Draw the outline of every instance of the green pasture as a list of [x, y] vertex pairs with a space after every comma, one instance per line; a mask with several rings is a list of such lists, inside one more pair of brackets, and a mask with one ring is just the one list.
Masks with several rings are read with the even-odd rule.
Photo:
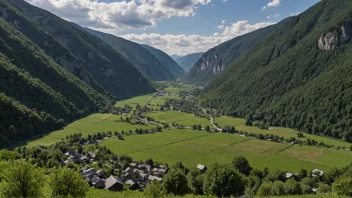
[[163, 123], [167, 123], [171, 124], [173, 123], [177, 123], [184, 126], [190, 127], [196, 124], [197, 125], [202, 125], [202, 127], [204, 127], [208, 125], [210, 125], [210, 121], [208, 119], [199, 117], [195, 117], [195, 116], [196, 115], [187, 113], [175, 111], [167, 111], [163, 112], [156, 112], [148, 113], [147, 116], [149, 116]]
[[125, 120], [126, 116], [115, 115], [109, 114], [93, 114], [89, 116], [76, 121], [66, 126], [63, 130], [55, 131], [44, 136], [34, 140], [30, 140], [21, 144], [21, 146], [32, 147], [42, 145], [49, 145], [59, 141], [69, 135], [77, 133], [81, 133], [85, 136], [99, 132], [107, 132], [109, 131], [114, 132], [116, 131], [121, 133], [123, 129], [127, 133], [130, 129], [134, 132], [137, 128], [147, 129], [145, 128], [152, 129], [157, 126], [151, 124], [146, 126], [144, 125], [134, 125], [120, 121], [121, 116]]
[[185, 85], [182, 87], [170, 87], [163, 89], [166, 91], [172, 93], [179, 93], [181, 91], [189, 91], [193, 89], [194, 88], [190, 85]]
[[138, 104], [143, 107], [143, 106], [147, 105], [149, 101], [151, 101], [153, 97], [152, 94], [148, 94], [150, 95], [145, 95], [136, 97], [129, 99], [121, 101], [118, 101], [116, 104], [117, 107], [125, 107], [123, 106], [128, 105], [132, 107], [133, 108], [135, 108], [137, 104]]
[[[234, 126], [237, 130], [250, 133], [259, 134], [271, 134], [281, 136], [279, 137], [289, 138], [293, 137], [298, 138], [296, 134], [300, 132], [299, 131], [292, 129], [280, 127], [270, 127], [269, 130], [260, 129], [260, 128], [254, 126], [250, 127], [245, 125], [245, 119], [237, 118], [225, 117], [221, 117], [219, 118], [215, 118], [215, 123], [218, 123], [220, 127], [229, 126]], [[328, 145], [333, 145], [336, 147], [340, 146], [349, 149], [352, 144], [329, 138], [306, 133], [302, 133], [304, 134], [304, 138], [299, 138], [302, 140], [312, 139], [319, 142], [323, 142]]]
[[166, 101], [172, 99], [177, 100], [182, 98], [178, 96], [166, 95], [165, 96], [161, 96], [151, 100], [150, 103], [149, 107], [155, 109], [160, 109], [161, 104], [162, 105], [165, 105]]
[[131, 156], [135, 160], [144, 160], [151, 158], [156, 161], [166, 162], [171, 165], [181, 160], [187, 167], [194, 167], [198, 164], [202, 164], [209, 165], [216, 162], [225, 164], [231, 162], [234, 157], [239, 156], [245, 156], [253, 167], [261, 169], [267, 167], [271, 170], [280, 169], [294, 172], [298, 172], [303, 168], [310, 170], [317, 168], [327, 171], [334, 167], [342, 167], [352, 162], [352, 152], [321, 148], [286, 144], [247, 138], [236, 135], [217, 133], [208, 133], [204, 131], [196, 131], [189, 129], [182, 130], [178, 129], [171, 129], [171, 130], [153, 134], [141, 135], [137, 135], [126, 137], [124, 141], [113, 138], [103, 141], [102, 145], [106, 146], [119, 155], [125, 154]]

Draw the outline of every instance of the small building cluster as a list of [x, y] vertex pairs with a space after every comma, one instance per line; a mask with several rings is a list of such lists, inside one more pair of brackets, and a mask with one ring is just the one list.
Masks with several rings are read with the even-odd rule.
[[153, 166], [145, 164], [130, 163], [128, 167], [123, 170], [120, 177], [112, 175], [104, 180], [103, 175], [105, 174], [104, 170], [97, 170], [93, 168], [86, 169], [82, 167], [81, 171], [82, 177], [86, 180], [89, 185], [99, 189], [106, 189], [112, 191], [122, 191], [126, 187], [132, 190], [142, 190], [149, 184], [156, 180], [162, 182], [164, 175], [168, 172], [168, 167], [165, 165]]

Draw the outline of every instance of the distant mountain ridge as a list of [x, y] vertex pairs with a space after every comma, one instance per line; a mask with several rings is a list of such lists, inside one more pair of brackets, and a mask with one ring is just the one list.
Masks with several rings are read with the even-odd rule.
[[282, 24], [282, 22], [277, 24], [269, 26], [235, 38], [219, 45], [207, 51], [194, 65], [187, 74], [184, 79], [185, 81], [194, 82], [199, 82], [206, 83], [210, 82], [213, 78], [221, 73], [234, 61], [241, 57], [249, 51], [257, 44], [263, 40], [268, 36], [277, 30]]
[[166, 68], [171, 72], [177, 77], [180, 77], [185, 75], [186, 73], [183, 68], [176, 63], [169, 55], [164, 52], [160, 50], [155, 48], [148, 45], [142, 45], [142, 46], [153, 54], [161, 63]]
[[65, 124], [94, 112], [109, 110], [113, 104], [113, 100], [154, 92], [155, 88], [130, 62], [99, 38], [77, 28], [70, 23], [46, 11], [33, 6], [21, 0], [1, 0], [0, 5], [0, 119], [0, 146], [22, 140], [51, 131], [62, 128]]
[[199, 53], [195, 53], [180, 57], [175, 60], [187, 73], [194, 65], [202, 56], [204, 53], [205, 52], [201, 52]]
[[339, 1], [331, 0], [325, 0], [318, 3], [303, 13], [288, 20], [274, 33], [265, 39], [244, 56], [235, 62], [224, 72], [215, 79], [201, 92], [200, 96], [202, 103], [219, 110], [224, 114], [246, 118], [250, 120], [259, 120], [267, 123], [272, 126], [283, 126], [296, 129], [310, 133], [326, 136], [352, 142], [352, 119], [351, 115], [352, 81], [352, 16], [352, 1], [344, 0]]
[[177, 59], [181, 57], [182, 56], [180, 56], [176, 54], [169, 56], [174, 60], [176, 61]]
[[153, 80], [159, 81], [163, 81], [172, 80], [175, 78], [175, 74], [167, 69], [155, 56], [141, 45], [137, 43], [109, 34], [104, 33], [86, 28], [83, 28], [88, 32], [97, 36], [123, 55], [127, 59], [140, 71]]

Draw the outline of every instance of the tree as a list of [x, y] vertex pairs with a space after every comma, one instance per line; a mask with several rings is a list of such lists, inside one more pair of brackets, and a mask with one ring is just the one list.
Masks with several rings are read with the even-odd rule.
[[247, 119], [245, 125], [248, 126], [252, 126], [253, 124], [251, 120], [249, 119]]
[[352, 195], [352, 187], [351, 189], [352, 183], [352, 177], [344, 176], [343, 176], [339, 178], [333, 183], [332, 188], [334, 193], [340, 196], [347, 196], [351, 197]]
[[285, 195], [285, 191], [284, 186], [285, 186], [284, 182], [280, 181], [275, 181], [272, 186], [271, 191], [270, 195], [271, 194], [273, 196], [280, 196]]
[[331, 186], [327, 184], [321, 183], [320, 182], [317, 190], [317, 192], [320, 194], [326, 194], [331, 192]]
[[286, 195], [298, 195], [302, 194], [302, 190], [300, 184], [294, 180], [293, 179], [289, 179], [291, 180], [286, 181], [284, 187], [284, 188]]
[[153, 159], [149, 158], [150, 159], [147, 159], [145, 163], [148, 165], [149, 165], [153, 166], [154, 164], [154, 163]]
[[144, 196], [146, 196], [148, 198], [162, 198], [166, 196], [166, 192], [164, 187], [163, 186], [159, 181], [155, 180], [154, 180], [152, 184], [149, 184], [146, 188], [144, 192]]
[[2, 181], [0, 184], [0, 195], [7, 197], [25, 197], [23, 198], [32, 197], [40, 197], [43, 195], [42, 190], [43, 185], [44, 186], [45, 178], [43, 173], [40, 169], [36, 168], [31, 164], [26, 162], [23, 160], [16, 160], [18, 161], [9, 162], [5, 169], [1, 170]]
[[304, 134], [302, 132], [298, 132], [300, 133], [297, 133], [297, 137], [300, 138], [304, 138]]
[[299, 172], [299, 177], [302, 178], [304, 178], [308, 176], [308, 173], [306, 169], [301, 169], [300, 174]]
[[263, 183], [258, 190], [257, 196], [258, 195], [260, 197], [267, 197], [271, 196], [271, 192], [273, 185], [273, 183]]
[[52, 190], [52, 194], [55, 198], [56, 196], [65, 197], [85, 197], [86, 193], [89, 189], [87, 183], [83, 180], [82, 179], [78, 172], [73, 171], [66, 168], [58, 168], [50, 177], [50, 179], [49, 184]]
[[250, 174], [251, 168], [248, 161], [245, 157], [239, 156], [241, 157], [237, 157], [233, 159], [232, 164], [234, 168], [234, 169], [247, 176]]
[[187, 178], [184, 173], [184, 171], [180, 169], [172, 168], [165, 176], [163, 180], [163, 185], [165, 189], [168, 194], [178, 195], [182, 196], [188, 193], [189, 191], [187, 180]]
[[195, 168], [188, 172], [187, 177], [188, 181], [188, 185], [192, 193], [196, 195], [202, 195], [203, 193], [203, 177], [202, 172], [198, 169]]
[[210, 127], [208, 126], [206, 126], [205, 129], [207, 132], [210, 132]]
[[245, 191], [246, 184], [247, 184], [246, 180], [241, 173], [236, 171], [229, 165], [225, 165], [213, 164], [207, 171], [204, 176], [203, 184], [203, 188], [204, 194], [209, 195], [220, 197], [228, 197], [233, 196], [237, 197], [243, 195]]

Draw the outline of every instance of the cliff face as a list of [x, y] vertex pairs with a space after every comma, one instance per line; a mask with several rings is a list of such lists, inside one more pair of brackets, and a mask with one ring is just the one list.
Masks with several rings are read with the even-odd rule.
[[346, 44], [350, 41], [352, 34], [352, 24], [348, 22], [345, 23], [345, 24], [341, 26], [339, 30], [335, 30], [326, 34], [321, 36], [318, 40], [318, 48], [322, 50], [332, 50], [339, 46], [342, 46]]

